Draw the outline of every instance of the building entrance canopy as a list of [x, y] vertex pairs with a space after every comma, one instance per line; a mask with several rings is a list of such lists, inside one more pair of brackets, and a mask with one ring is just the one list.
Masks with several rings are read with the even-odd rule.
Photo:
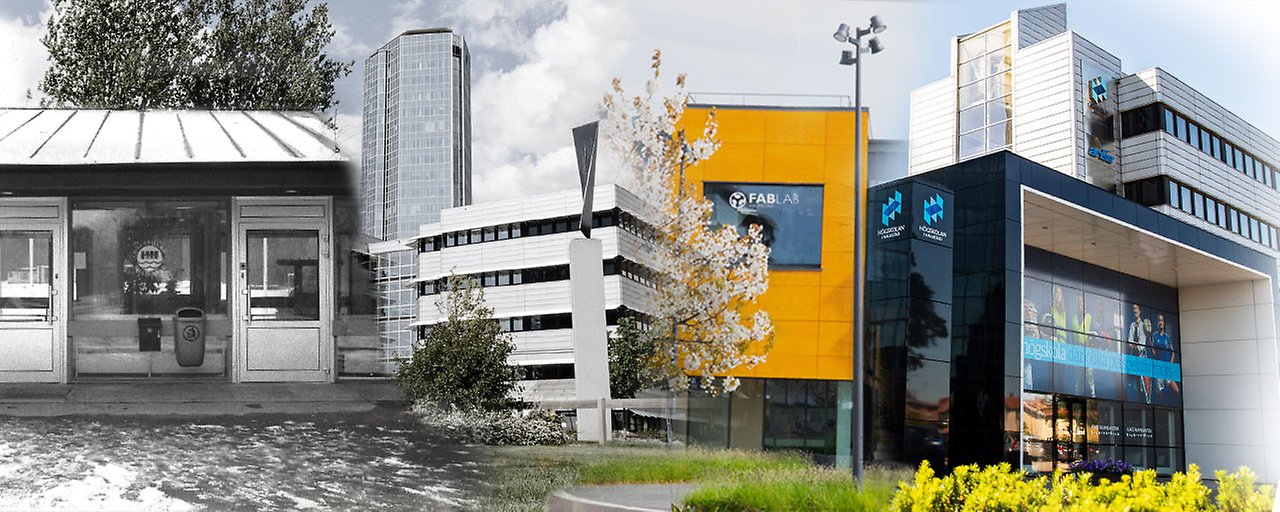
[[1267, 275], [1135, 227], [1098, 214], [1032, 189], [1025, 189], [1023, 208], [1024, 244], [1175, 288], [1267, 279]]

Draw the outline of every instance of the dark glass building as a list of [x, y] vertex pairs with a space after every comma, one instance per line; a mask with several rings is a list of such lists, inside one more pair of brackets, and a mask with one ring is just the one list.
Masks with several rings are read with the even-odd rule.
[[[867, 387], [867, 454], [874, 461], [916, 464], [923, 459], [941, 467], [1006, 461], [1032, 471], [1051, 471], [1079, 460], [1115, 458], [1168, 475], [1193, 462], [1207, 468], [1242, 465], [1268, 468], [1267, 451], [1274, 451], [1260, 419], [1274, 412], [1275, 367], [1276, 259], [1259, 248], [1197, 227], [1006, 151], [1002, 151], [872, 188], [868, 201]], [[1239, 348], [1260, 358], [1227, 357]]]

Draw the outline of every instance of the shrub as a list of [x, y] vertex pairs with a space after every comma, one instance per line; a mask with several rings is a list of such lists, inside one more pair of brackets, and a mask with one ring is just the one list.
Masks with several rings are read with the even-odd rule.
[[519, 370], [506, 362], [514, 349], [510, 335], [502, 332], [499, 322], [494, 319], [492, 309], [486, 306], [482, 287], [475, 279], [451, 275], [447, 280], [448, 290], [438, 298], [437, 305], [445, 320], [426, 329], [425, 337], [415, 343], [412, 359], [401, 359], [395, 379], [414, 400], [429, 400], [441, 405], [465, 408], [501, 409], [511, 405], [510, 395], [518, 384]]
[[427, 427], [441, 434], [464, 442], [493, 445], [563, 445], [572, 440], [559, 419], [553, 412], [541, 410], [510, 410], [488, 411], [450, 407], [446, 409], [420, 401], [412, 410]]
[[1229, 512], [1261, 510], [1265, 511], [1272, 510], [1275, 493], [1273, 487], [1269, 485], [1256, 486], [1256, 476], [1249, 468], [1241, 466], [1236, 473], [1228, 474], [1220, 469], [1214, 473], [1219, 482], [1217, 501], [1220, 509]]
[[1256, 477], [1246, 467], [1230, 475], [1220, 471], [1216, 473], [1220, 486], [1216, 501], [1209, 499], [1210, 490], [1202, 484], [1198, 467], [1192, 463], [1185, 473], [1175, 473], [1167, 483], [1158, 482], [1154, 470], [1138, 471], [1115, 482], [1105, 480], [1100, 484], [1092, 484], [1089, 472], [1030, 477], [1022, 471], [1014, 471], [1005, 463], [984, 468], [973, 465], [957, 467], [952, 474], [938, 478], [926, 462], [922, 464], [910, 483], [902, 482], [890, 506], [891, 510], [904, 511], [1034, 510], [1072, 511], [1110, 510], [1132, 512], [1172, 510], [1201, 511], [1268, 511], [1272, 507], [1270, 486], [1255, 486]]

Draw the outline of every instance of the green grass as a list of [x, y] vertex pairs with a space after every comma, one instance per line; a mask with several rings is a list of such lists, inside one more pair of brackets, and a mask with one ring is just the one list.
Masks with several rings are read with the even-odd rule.
[[868, 470], [867, 494], [857, 495], [847, 471], [813, 467], [803, 456], [789, 453], [769, 453], [619, 445], [570, 445], [566, 446], [488, 447], [493, 474], [488, 475], [489, 493], [476, 507], [483, 510], [526, 511], [543, 511], [547, 496], [560, 488], [580, 484], [655, 483], [698, 482], [704, 486], [689, 496], [688, 504], [696, 504], [699, 510], [876, 510], [888, 503], [899, 479], [911, 477], [911, 471]]
[[867, 472], [864, 491], [859, 492], [849, 471], [829, 468], [810, 467], [806, 468], [754, 472], [710, 481], [684, 498], [684, 503], [690, 510], [705, 511], [873, 511], [886, 509], [901, 479], [911, 478], [910, 470], [894, 470], [872, 469]]
[[578, 483], [591, 484], [636, 483], [671, 483], [700, 481], [755, 472], [791, 470], [799, 470], [810, 467], [810, 463], [801, 456], [793, 454], [764, 454], [757, 452], [727, 451], [714, 451], [692, 448], [685, 450], [668, 450], [646, 453], [629, 453], [624, 456], [593, 461], [582, 468]]

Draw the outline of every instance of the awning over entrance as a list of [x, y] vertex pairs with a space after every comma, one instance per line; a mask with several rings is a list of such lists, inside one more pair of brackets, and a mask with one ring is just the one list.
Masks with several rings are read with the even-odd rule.
[[1267, 279], [1266, 275], [1182, 244], [1084, 209], [1027, 187], [1024, 191], [1023, 220], [1025, 244], [1176, 288]]

